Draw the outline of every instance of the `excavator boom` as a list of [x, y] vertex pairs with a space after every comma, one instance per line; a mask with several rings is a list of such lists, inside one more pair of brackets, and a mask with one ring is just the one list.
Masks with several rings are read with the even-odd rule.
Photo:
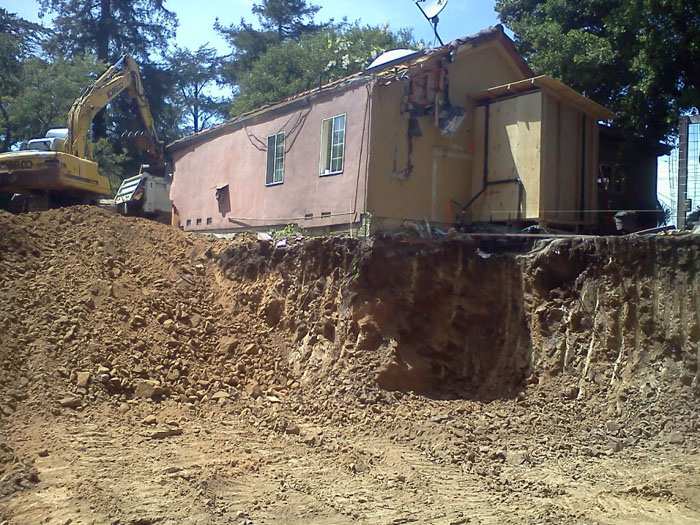
[[137, 144], [140, 150], [147, 154], [153, 170], [164, 168], [164, 149], [158, 138], [153, 117], [145, 93], [138, 66], [132, 57], [125, 55], [98, 78], [94, 84], [85, 90], [81, 96], [75, 101], [69, 113], [68, 122], [68, 138], [65, 144], [67, 153], [82, 158], [90, 158], [89, 143], [88, 137], [92, 123], [96, 115], [108, 104], [125, 91], [137, 107], [144, 129], [141, 139]]

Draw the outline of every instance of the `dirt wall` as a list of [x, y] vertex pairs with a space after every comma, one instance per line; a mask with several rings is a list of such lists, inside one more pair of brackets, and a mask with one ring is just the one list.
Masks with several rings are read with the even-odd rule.
[[663, 236], [589, 239], [584, 241], [555, 241], [521, 259], [531, 337], [533, 366], [547, 376], [568, 375], [578, 379], [577, 396], [584, 397], [588, 389], [604, 388], [614, 395], [620, 405], [632, 390], [643, 397], [656, 397], [669, 385], [699, 386], [698, 364], [700, 348], [700, 240], [697, 236]]
[[485, 253], [470, 239], [433, 243], [380, 238], [367, 245], [354, 240], [331, 239], [302, 242], [277, 249], [267, 242], [232, 247], [222, 255], [222, 267], [233, 288], [246, 304], [254, 304], [273, 329], [294, 334], [288, 345], [288, 357], [294, 373], [307, 383], [329, 375], [354, 384], [362, 373], [385, 390], [410, 390], [442, 396], [513, 397], [531, 381], [563, 377], [571, 383], [565, 396], [586, 396], [586, 392], [603, 388], [620, 398], [631, 384], [658, 394], [659, 380], [668, 379], [675, 385], [698, 386], [699, 298], [697, 237], [620, 238], [554, 241], [526, 255]]

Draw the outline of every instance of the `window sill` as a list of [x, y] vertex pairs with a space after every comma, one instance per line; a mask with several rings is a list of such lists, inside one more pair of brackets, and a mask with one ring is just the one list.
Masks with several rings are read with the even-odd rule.
[[320, 177], [334, 176], [343, 174], [344, 170], [341, 170], [339, 171], [323, 173], [320, 173]]
[[267, 187], [271, 187], [278, 186], [284, 184], [284, 181], [279, 182], [267, 183], [264, 185]]

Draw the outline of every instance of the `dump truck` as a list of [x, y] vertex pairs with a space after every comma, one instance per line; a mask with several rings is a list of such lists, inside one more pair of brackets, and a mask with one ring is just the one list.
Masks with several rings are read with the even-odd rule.
[[112, 190], [108, 177], [100, 173], [93, 155], [93, 146], [89, 136], [94, 117], [125, 90], [136, 107], [144, 128], [142, 132], [132, 133], [136, 146], [148, 160], [148, 172], [155, 176], [165, 177], [164, 144], [158, 139], [153, 118], [144, 90], [137, 62], [126, 54], [103, 74], [76, 99], [69, 112], [67, 129], [50, 129], [45, 137], [28, 141], [19, 151], [0, 154], [0, 192], [15, 194], [13, 205], [16, 211], [38, 210], [73, 204], [96, 203], [100, 198], [112, 196]]

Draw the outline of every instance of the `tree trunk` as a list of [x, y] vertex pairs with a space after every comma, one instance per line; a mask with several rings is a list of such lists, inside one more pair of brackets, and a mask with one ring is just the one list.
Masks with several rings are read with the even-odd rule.
[[[111, 60], [109, 52], [109, 46], [111, 38], [112, 26], [111, 0], [100, 0], [100, 11], [98, 23], [97, 41], [96, 44], [97, 58], [106, 64], [110, 64]], [[98, 140], [107, 136], [107, 122], [105, 109], [104, 109], [95, 116], [93, 123], [93, 136], [94, 140]]]

